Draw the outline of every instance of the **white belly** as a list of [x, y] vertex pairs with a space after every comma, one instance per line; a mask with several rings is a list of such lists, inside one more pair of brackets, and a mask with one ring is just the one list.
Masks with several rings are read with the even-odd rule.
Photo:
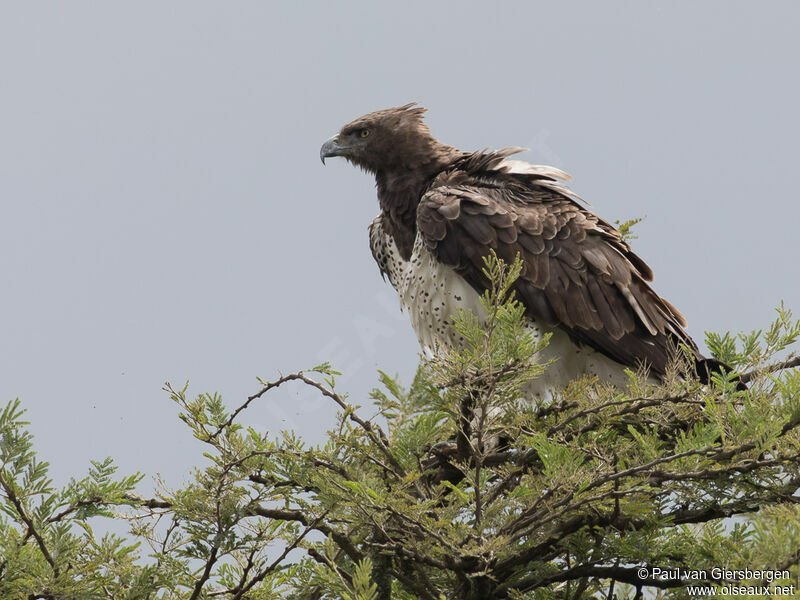
[[[384, 260], [382, 268], [399, 294], [402, 308], [408, 312], [412, 326], [425, 353], [434, 354], [442, 350], [459, 347], [464, 341], [452, 326], [452, 317], [461, 309], [470, 310], [481, 319], [485, 318], [479, 294], [453, 269], [440, 263], [432, 257], [419, 237], [415, 241], [411, 259], [407, 262], [401, 258], [391, 237], [383, 234], [382, 228], [371, 232], [373, 252]], [[550, 328], [531, 320], [527, 328], [535, 341], [539, 341], [547, 332], [552, 334], [549, 344], [535, 356], [537, 362], [548, 365], [544, 372], [527, 386], [527, 395], [532, 400], [551, 400], [554, 392], [566, 386], [569, 382], [586, 375], [597, 376], [600, 383], [608, 383], [624, 389], [627, 385], [627, 376], [622, 365], [587, 346], [577, 345], [563, 330]]]
[[398, 282], [397, 289], [403, 309], [407, 310], [414, 330], [422, 347], [426, 352], [435, 353], [444, 347], [452, 348], [460, 345], [464, 341], [452, 326], [452, 316], [457, 314], [459, 309], [470, 310], [481, 318], [485, 316], [476, 291], [459, 275], [451, 268], [440, 263], [431, 256], [418, 237], [415, 243], [411, 259], [406, 264], [404, 273]]

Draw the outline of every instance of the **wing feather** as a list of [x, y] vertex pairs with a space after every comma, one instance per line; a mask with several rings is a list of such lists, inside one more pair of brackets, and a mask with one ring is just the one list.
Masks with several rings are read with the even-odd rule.
[[548, 325], [561, 327], [578, 342], [588, 344], [626, 366], [636, 368], [645, 362], [657, 376], [665, 372], [672, 345], [683, 342], [700, 356], [693, 341], [683, 329], [686, 321], [672, 305], [658, 296], [647, 284], [653, 272], [630, 248], [613, 227], [579, 204], [562, 183], [552, 184], [556, 173], [536, 168], [529, 170], [504, 166], [503, 160], [509, 153], [494, 154], [469, 155], [459, 166], [437, 177], [422, 198], [417, 211], [418, 231], [430, 252], [442, 262], [453, 267], [480, 293], [489, 285], [482, 271], [482, 259], [492, 250], [509, 263], [518, 255], [523, 259], [522, 275], [515, 285], [515, 292], [531, 317]]

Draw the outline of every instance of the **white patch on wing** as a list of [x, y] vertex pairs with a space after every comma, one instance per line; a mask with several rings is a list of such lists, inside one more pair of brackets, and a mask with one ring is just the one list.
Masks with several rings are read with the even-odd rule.
[[499, 165], [504, 167], [511, 173], [537, 175], [554, 179], [558, 181], [553, 181], [543, 180], [537, 181], [537, 185], [544, 187], [561, 194], [568, 198], [580, 203], [590, 206], [590, 204], [573, 191], [564, 183], [572, 179], [571, 175], [558, 168], [546, 165], [535, 165], [522, 160], [506, 158]]
[[510, 173], [514, 173], [540, 175], [566, 181], [570, 181], [573, 177], [564, 171], [555, 167], [544, 165], [536, 165], [520, 160], [507, 158], [502, 161], [501, 165], [506, 167]]

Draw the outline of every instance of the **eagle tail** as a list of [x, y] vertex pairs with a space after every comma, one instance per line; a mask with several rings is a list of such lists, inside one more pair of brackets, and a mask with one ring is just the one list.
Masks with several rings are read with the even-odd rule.
[[[709, 384], [714, 373], [725, 375], [733, 370], [729, 365], [719, 360], [712, 358], [698, 358], [695, 362], [695, 368], [700, 382], [704, 384]], [[736, 381], [736, 387], [738, 391], [743, 391], [748, 389], [745, 383], [738, 375], [734, 380]]]

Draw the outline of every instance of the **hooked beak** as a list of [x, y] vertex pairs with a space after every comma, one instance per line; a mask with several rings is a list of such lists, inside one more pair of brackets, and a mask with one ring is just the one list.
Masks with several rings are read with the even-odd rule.
[[342, 156], [342, 149], [339, 145], [338, 140], [338, 135], [335, 135], [328, 139], [322, 146], [320, 150], [320, 157], [323, 164], [325, 164], [325, 159], [328, 157]]

